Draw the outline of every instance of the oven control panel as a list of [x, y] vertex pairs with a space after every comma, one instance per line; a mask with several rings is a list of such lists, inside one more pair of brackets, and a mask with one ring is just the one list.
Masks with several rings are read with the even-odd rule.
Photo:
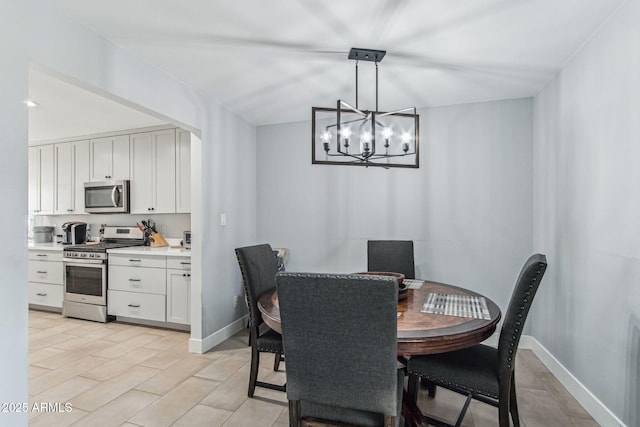
[[64, 251], [64, 258], [71, 259], [80, 259], [99, 260], [103, 260], [107, 259], [107, 253], [99, 252], [84, 252]]

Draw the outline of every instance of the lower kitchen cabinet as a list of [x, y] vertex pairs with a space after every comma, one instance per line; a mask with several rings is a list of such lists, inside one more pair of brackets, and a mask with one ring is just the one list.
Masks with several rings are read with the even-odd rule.
[[63, 274], [62, 251], [29, 250], [28, 271], [28, 300], [29, 304], [54, 309], [57, 311], [61, 310], [63, 298]]
[[165, 322], [165, 295], [151, 294], [136, 292], [121, 291], [108, 289], [108, 314], [117, 316]]
[[55, 308], [60, 309], [62, 308], [63, 296], [63, 285], [29, 282], [28, 301], [30, 305], [35, 305]]
[[191, 276], [191, 267], [190, 258], [169, 258], [167, 262], [166, 280], [167, 286], [167, 322], [182, 324], [190, 324], [190, 298]]
[[188, 325], [190, 324], [190, 280], [191, 266], [189, 257], [180, 257], [152, 255], [129, 255], [110, 253], [109, 258], [107, 311], [111, 315], [137, 319]]

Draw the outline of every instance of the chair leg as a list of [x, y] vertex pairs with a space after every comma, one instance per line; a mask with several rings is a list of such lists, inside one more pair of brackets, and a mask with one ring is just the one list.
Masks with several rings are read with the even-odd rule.
[[299, 427], [301, 424], [301, 417], [300, 400], [289, 400], [288, 404], [289, 406], [289, 427]]
[[436, 394], [436, 384], [432, 382], [422, 378], [421, 383], [428, 391], [428, 396], [433, 398]]
[[510, 412], [514, 427], [520, 427], [519, 418], [519, 414], [517, 402], [516, 388], [515, 379], [515, 371], [513, 371], [512, 374], [509, 401], [510, 399]]
[[499, 402], [498, 406], [499, 410], [499, 427], [510, 427], [509, 414], [510, 397], [510, 393], [512, 386], [513, 371], [505, 373], [500, 377], [504, 380], [500, 382], [499, 398]]
[[282, 354], [280, 353], [275, 353], [274, 362], [274, 371], [278, 371], [280, 363], [282, 359]]
[[251, 363], [249, 384], [248, 391], [248, 397], [253, 397], [255, 390], [258, 373], [259, 367], [259, 361], [260, 355], [258, 350], [255, 344], [257, 342], [257, 338], [254, 336], [254, 332], [252, 329], [250, 337], [252, 343], [251, 356]]
[[418, 394], [418, 388], [419, 376], [414, 374], [409, 374], [408, 378], [407, 391], [410, 403], [417, 404]]

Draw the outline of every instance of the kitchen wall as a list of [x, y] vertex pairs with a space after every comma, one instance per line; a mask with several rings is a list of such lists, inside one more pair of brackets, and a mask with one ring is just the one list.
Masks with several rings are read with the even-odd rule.
[[[232, 262], [234, 246], [255, 239], [255, 179], [255, 167], [250, 163], [255, 156], [255, 132], [252, 126], [179, 81], [126, 50], [120, 48], [81, 25], [69, 20], [45, 0], [25, 0], [20, 2], [0, 2], [0, 53], [2, 60], [0, 71], [0, 174], [1, 182], [3, 237], [8, 244], [0, 246], [0, 271], [3, 295], [0, 299], [0, 333], [9, 346], [4, 346], [0, 366], [0, 402], [28, 402], [27, 383], [27, 243], [24, 237], [28, 228], [27, 201], [27, 141], [28, 117], [26, 108], [22, 102], [28, 95], [27, 79], [29, 67], [35, 67], [63, 79], [153, 114], [169, 123], [196, 132], [202, 141], [192, 148], [192, 175], [198, 178], [192, 198], [192, 229], [194, 236], [192, 286], [196, 324], [192, 324], [192, 339], [200, 341], [220, 330], [228, 331], [228, 327], [245, 314], [241, 307], [234, 308], [231, 303], [233, 296], [242, 290], [236, 263]], [[27, 425], [27, 413], [2, 413], [0, 423], [8, 425]], [[208, 224], [223, 208], [232, 214], [226, 228]], [[195, 223], [201, 230], [193, 229]], [[197, 241], [198, 231], [202, 237]]]
[[533, 310], [532, 333], [588, 390], [628, 426], [640, 425], [640, 235], [640, 32], [640, 1], [628, 1], [612, 16], [535, 99], [534, 156], [534, 249], [547, 254], [550, 267]]
[[366, 239], [414, 239], [417, 276], [459, 285], [476, 290], [492, 298], [502, 307], [506, 307], [519, 270], [532, 249], [532, 98], [497, 102], [481, 103], [420, 110], [420, 169], [391, 169], [319, 165], [311, 165], [310, 122], [258, 127], [258, 240], [290, 249], [288, 271], [345, 272], [366, 271]]
[[191, 214], [167, 214], [145, 215], [113, 214], [109, 215], [103, 214], [89, 214], [85, 215], [57, 215], [53, 216], [33, 215], [31, 223], [35, 226], [46, 225], [55, 226], [55, 234], [62, 234], [61, 228], [62, 224], [69, 221], [86, 222], [90, 227], [91, 238], [98, 239], [101, 224], [123, 226], [134, 226], [144, 220], [150, 219], [155, 222], [157, 231], [165, 237], [182, 239], [184, 230], [190, 230], [191, 223], [190, 218]]

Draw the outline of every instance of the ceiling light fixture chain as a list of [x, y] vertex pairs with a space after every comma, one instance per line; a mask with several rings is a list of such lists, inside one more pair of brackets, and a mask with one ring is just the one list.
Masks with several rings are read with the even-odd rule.
[[[414, 107], [388, 112], [379, 112], [379, 63], [384, 57], [387, 51], [367, 49], [351, 48], [348, 59], [355, 60], [355, 107], [342, 100], [337, 101], [335, 110], [315, 107], [312, 108], [312, 163], [393, 167], [419, 167], [418, 147], [419, 143], [419, 117]], [[361, 110], [359, 104], [359, 60], [374, 62], [375, 68], [375, 111]], [[384, 152], [376, 151], [376, 138], [384, 139]], [[325, 161], [315, 159], [324, 153]], [[359, 144], [353, 144], [353, 138], [359, 139]], [[322, 142], [316, 147], [316, 139]]]

